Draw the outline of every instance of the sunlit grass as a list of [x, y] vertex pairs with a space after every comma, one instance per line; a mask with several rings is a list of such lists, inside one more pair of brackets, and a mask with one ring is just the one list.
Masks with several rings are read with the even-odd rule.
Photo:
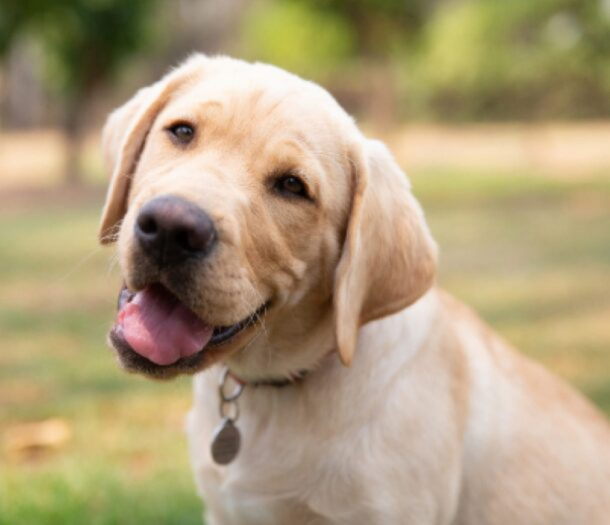
[[30, 458], [14, 457], [4, 448], [0, 462], [0, 524], [115, 524], [136, 523], [159, 524], [201, 524], [202, 505], [196, 495], [189, 468], [183, 431], [183, 417], [189, 405], [190, 385], [187, 380], [158, 384], [122, 373], [104, 343], [105, 335], [114, 313], [119, 277], [110, 267], [111, 251], [98, 249], [95, 234], [99, 210], [78, 207], [68, 210], [57, 209], [51, 203], [38, 211], [26, 213], [14, 212], [0, 216], [0, 244], [3, 248], [0, 260], [0, 329], [3, 350], [0, 354], [0, 435], [21, 422], [58, 418], [66, 421], [72, 430], [72, 439], [57, 451], [36, 453]]
[[506, 174], [502, 175], [430, 173], [415, 178], [414, 187], [424, 205], [431, 228], [441, 247], [440, 283], [460, 298], [472, 305], [482, 317], [514, 345], [570, 381], [586, 393], [610, 414], [610, 227], [610, 178], [598, 176], [578, 180], [562, 181], [522, 174]]
[[[55, 451], [40, 451], [30, 457], [14, 457], [4, 446], [0, 451], [0, 525], [85, 523], [99, 525], [134, 523], [159, 524], [200, 524], [201, 504], [195, 495], [181, 423], [190, 402], [190, 382], [186, 379], [160, 384], [121, 373], [104, 343], [105, 334], [113, 316], [120, 277], [111, 267], [111, 250], [97, 248], [96, 237], [98, 208], [79, 205], [66, 209], [48, 202], [31, 211], [0, 212], [0, 338], [0, 435], [20, 423], [58, 417], [69, 423], [73, 438]], [[440, 284], [476, 308], [486, 320], [516, 346], [569, 380], [610, 414], [610, 184], [601, 178], [563, 182], [527, 175], [425, 173], [413, 176], [415, 192], [423, 202], [431, 228], [442, 249]]]

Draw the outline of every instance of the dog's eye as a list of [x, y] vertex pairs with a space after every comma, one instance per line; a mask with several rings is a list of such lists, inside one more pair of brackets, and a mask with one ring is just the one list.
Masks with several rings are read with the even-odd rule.
[[190, 143], [193, 139], [195, 134], [195, 130], [193, 126], [189, 124], [185, 123], [178, 123], [167, 128], [167, 130], [170, 134], [171, 138], [176, 142], [181, 145], [186, 145]]
[[296, 197], [309, 198], [309, 196], [305, 183], [297, 176], [291, 173], [288, 173], [277, 178], [274, 185], [275, 189], [281, 194], [290, 197]]

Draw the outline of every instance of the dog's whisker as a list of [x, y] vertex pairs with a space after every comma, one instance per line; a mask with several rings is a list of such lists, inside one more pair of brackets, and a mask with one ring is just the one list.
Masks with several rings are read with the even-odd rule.
[[118, 253], [114, 254], [113, 254], [108, 262], [107, 275], [108, 276], [111, 274], [114, 269], [118, 266], [119, 262], [119, 258]]
[[62, 284], [70, 278], [95, 256], [98, 255], [102, 248], [98, 247], [92, 250], [75, 263], [66, 273], [59, 277], [53, 282], [56, 284]]

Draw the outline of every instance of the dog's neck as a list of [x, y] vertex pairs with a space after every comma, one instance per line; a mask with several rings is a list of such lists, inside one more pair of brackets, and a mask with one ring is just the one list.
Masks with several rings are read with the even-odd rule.
[[[282, 388], [299, 384], [306, 380], [309, 375], [316, 370], [320, 363], [316, 363], [316, 367], [301, 370], [296, 373], [291, 373], [288, 377], [259, 379], [249, 381], [240, 377], [229, 368], [229, 375], [233, 381], [242, 386], [259, 387], [267, 387]], [[326, 357], [336, 353], [334, 349], [326, 353]]]
[[[334, 352], [335, 341], [332, 310], [319, 317], [317, 323], [301, 327], [296, 321], [298, 312], [288, 312], [280, 323], [269, 323], [253, 341], [243, 350], [231, 356], [225, 363], [234, 377], [240, 382], [248, 385], [295, 384], [300, 382], [304, 376], [319, 368], [327, 355]], [[296, 320], [291, 325], [289, 320]]]
[[[237, 382], [246, 386], [286, 387], [307, 383], [313, 374], [338, 363], [338, 355], [334, 347], [334, 334], [332, 316], [328, 316], [317, 328], [301, 338], [298, 345], [290, 348], [282, 347], [282, 340], [274, 340], [272, 331], [269, 330], [267, 341], [260, 341], [260, 345], [253, 345], [235, 359], [231, 359], [225, 364], [231, 372], [231, 377]], [[396, 333], [396, 337], [402, 340], [405, 348], [401, 359], [410, 360], [418, 350], [430, 331], [426, 319], [433, 317], [432, 311], [438, 301], [438, 292], [433, 288], [414, 304], [402, 311], [369, 324], [360, 333], [360, 338], [367, 339], [369, 332], [376, 334], [380, 329], [388, 337], [388, 331]], [[355, 360], [368, 362], [365, 368], [370, 366], [369, 359], [381, 359], [383, 354], [355, 356]]]
[[[309, 363], [306, 375], [296, 382], [290, 372], [283, 374], [277, 372], [278, 367], [270, 367], [274, 372], [267, 375], [259, 369], [256, 374], [244, 377], [227, 363], [222, 373], [219, 391], [220, 397], [220, 423], [214, 432], [212, 444], [212, 455], [220, 465], [225, 458], [214, 456], [214, 451], [230, 454], [229, 463], [239, 451], [241, 434], [256, 436], [262, 420], [266, 420], [270, 406], [274, 406], [274, 419], [284, 421], [289, 426], [294, 414], [318, 409], [321, 404], [330, 404], [353, 398], [354, 392], [371, 383], [390, 384], [396, 375], [404, 373], [420, 352], [426, 348], [426, 342], [432, 333], [431, 328], [436, 316], [434, 312], [439, 299], [433, 290], [413, 305], [397, 313], [367, 324], [360, 330], [359, 347], [363, 349], [357, 356], [351, 369], [347, 370], [341, 365], [336, 352], [318, 352], [318, 357]], [[360, 405], [360, 409], [375, 411], [378, 407], [378, 396], [372, 396]], [[336, 413], [349, 418], [350, 410], [337, 409]], [[247, 447], [256, 446], [256, 438], [249, 437]], [[316, 348], [306, 348], [310, 355]], [[296, 399], [300, 408], [295, 410]], [[306, 339], [307, 344], [311, 344], [312, 340]], [[379, 346], [378, 341], [387, 341]]]

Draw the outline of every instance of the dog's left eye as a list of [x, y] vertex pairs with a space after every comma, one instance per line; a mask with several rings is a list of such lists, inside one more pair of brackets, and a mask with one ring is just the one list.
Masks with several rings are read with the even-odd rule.
[[297, 176], [291, 173], [288, 173], [277, 178], [273, 187], [281, 194], [290, 197], [300, 197], [308, 199], [309, 195], [305, 183]]
[[171, 136], [174, 141], [181, 145], [186, 145], [190, 143], [193, 139], [195, 135], [195, 130], [193, 126], [189, 124], [185, 123], [178, 123], [167, 128], [167, 130]]

